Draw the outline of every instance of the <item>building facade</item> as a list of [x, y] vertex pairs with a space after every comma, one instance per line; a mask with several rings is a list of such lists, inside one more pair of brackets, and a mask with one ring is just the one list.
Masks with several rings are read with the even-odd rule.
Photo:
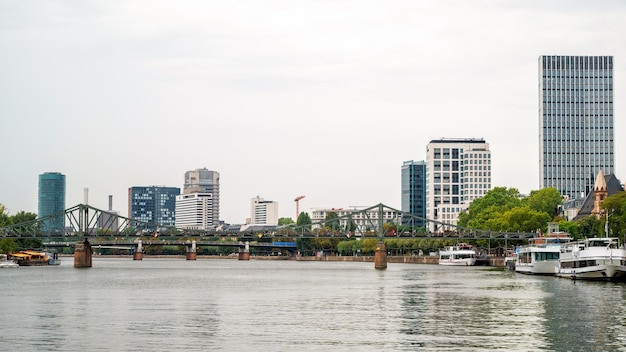
[[176, 198], [180, 193], [180, 188], [175, 187], [153, 186], [135, 186], [128, 189], [128, 204], [129, 218], [163, 226], [174, 226], [176, 221]]
[[214, 230], [220, 223], [214, 221], [215, 218], [213, 212], [214, 207], [213, 200], [213, 194], [209, 193], [197, 193], [191, 193], [179, 195], [176, 198], [176, 218], [175, 227], [180, 228], [194, 230]]
[[312, 209], [310, 218], [313, 224], [312, 229], [322, 228], [328, 214], [333, 211], [339, 218], [339, 229], [343, 229], [347, 228], [350, 219], [357, 227], [353, 235], [358, 236], [364, 236], [366, 232], [374, 232], [378, 231], [380, 222], [384, 223], [393, 223], [397, 225], [401, 224], [402, 218], [400, 214], [385, 207], [381, 215], [379, 209], [375, 207], [371, 208], [354, 206], [347, 208], [320, 208]]
[[[422, 218], [426, 218], [426, 165], [424, 161], [418, 161], [416, 162], [411, 160], [403, 163], [401, 171], [401, 211]], [[425, 222], [420, 219], [416, 219], [411, 223], [415, 226], [424, 226]], [[404, 221], [406, 225], [409, 223]]]
[[257, 225], [278, 225], [278, 202], [265, 200], [258, 196], [251, 199], [251, 212], [250, 223]]
[[614, 149], [613, 84], [613, 56], [539, 56], [539, 174], [541, 188], [554, 187], [570, 199], [582, 198], [592, 192], [598, 170], [602, 170], [607, 174], [613, 174], [615, 168]]
[[209, 170], [205, 168], [193, 170], [185, 172], [185, 180], [183, 190], [183, 194], [190, 194], [194, 193], [211, 194], [211, 208], [210, 213], [212, 217], [211, 222], [213, 224], [219, 224], [220, 196], [220, 175], [218, 172]]
[[428, 227], [431, 232], [454, 231], [458, 218], [459, 213], [465, 210], [473, 200], [481, 197], [491, 189], [491, 154], [488, 143], [481, 139], [448, 139], [432, 140], [427, 146], [426, 169], [426, 217], [434, 222], [429, 222]]
[[65, 229], [65, 217], [63, 213], [65, 209], [66, 181], [65, 175], [58, 172], [47, 172], [39, 175], [38, 192], [38, 218], [44, 218], [57, 214], [57, 216], [47, 219], [43, 223], [43, 231], [48, 232], [63, 233]]

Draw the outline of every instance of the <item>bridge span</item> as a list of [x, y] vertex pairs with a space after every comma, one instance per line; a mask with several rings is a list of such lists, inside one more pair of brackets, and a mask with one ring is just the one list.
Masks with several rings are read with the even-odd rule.
[[[276, 243], [295, 242], [303, 239], [328, 238], [351, 240], [362, 238], [375, 238], [377, 242], [375, 256], [375, 267], [382, 270], [387, 266], [386, 250], [383, 238], [404, 238], [453, 239], [458, 241], [477, 240], [524, 240], [535, 236], [535, 233], [517, 232], [513, 233], [478, 229], [464, 228], [448, 223], [419, 217], [381, 204], [355, 211], [347, 212], [334, 217], [305, 224], [293, 224], [281, 226], [268, 226], [240, 231], [234, 231], [229, 228], [203, 229], [186, 229], [149, 223], [121, 216], [115, 213], [104, 211], [88, 205], [80, 204], [59, 213], [19, 224], [0, 227], [0, 238], [26, 238], [39, 239], [48, 247], [68, 247], [67, 243], [72, 243], [75, 251], [75, 267], [91, 267], [91, 254], [94, 248], [108, 246], [131, 248], [135, 259], [141, 259], [143, 245], [172, 245], [185, 246], [187, 250], [187, 259], [192, 260], [196, 258], [196, 248], [200, 246], [226, 246], [239, 247], [239, 258], [243, 260], [249, 259], [249, 247], [277, 247]], [[65, 225], [62, 230], [49, 228], [48, 223], [59, 223], [60, 219]], [[235, 242], [224, 241], [224, 239], [235, 239]]]

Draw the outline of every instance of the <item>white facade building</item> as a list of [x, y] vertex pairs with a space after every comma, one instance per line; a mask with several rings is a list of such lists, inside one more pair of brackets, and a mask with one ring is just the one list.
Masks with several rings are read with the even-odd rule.
[[258, 196], [251, 199], [251, 216], [250, 220], [251, 224], [260, 225], [278, 225], [278, 202], [272, 201], [267, 201]]
[[182, 194], [189, 194], [198, 193], [211, 195], [212, 203], [211, 215], [212, 217], [211, 222], [216, 225], [219, 223], [220, 203], [220, 176], [219, 172], [209, 170], [204, 168], [193, 170], [185, 172], [185, 180]]
[[[362, 235], [367, 231], [377, 231], [379, 226], [379, 208], [373, 208], [363, 213], [363, 211], [369, 207], [354, 207], [346, 208], [320, 208], [312, 209], [311, 214], [311, 220], [314, 224], [322, 222], [325, 220], [328, 213], [335, 212], [340, 219], [340, 228], [345, 229], [348, 222], [348, 215], [357, 226], [356, 235]], [[383, 223], [391, 223], [401, 224], [400, 214], [387, 208], [383, 209], [382, 219]], [[322, 227], [313, 225], [313, 228], [317, 228]]]
[[447, 139], [433, 140], [427, 145], [426, 168], [426, 218], [445, 224], [429, 223], [429, 230], [433, 232], [440, 232], [454, 230], [454, 226], [446, 225], [456, 225], [458, 221], [458, 214], [466, 209], [473, 200], [481, 197], [491, 189], [491, 153], [489, 149], [489, 144], [482, 139], [470, 139]]
[[175, 226], [178, 228], [202, 230], [213, 229], [220, 224], [214, 221], [214, 216], [213, 211], [214, 207], [213, 200], [213, 195], [210, 193], [190, 193], [176, 196], [176, 211]]

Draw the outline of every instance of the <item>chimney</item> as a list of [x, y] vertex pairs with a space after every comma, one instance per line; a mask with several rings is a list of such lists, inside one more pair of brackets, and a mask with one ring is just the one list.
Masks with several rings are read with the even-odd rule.
[[87, 205], [88, 203], [88, 188], [84, 188], [84, 204]]

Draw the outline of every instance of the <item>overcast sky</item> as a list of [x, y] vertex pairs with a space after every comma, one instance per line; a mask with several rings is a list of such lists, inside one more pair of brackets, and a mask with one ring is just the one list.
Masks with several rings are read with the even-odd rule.
[[299, 210], [310, 212], [311, 208], [386, 205], [400, 209], [401, 165], [406, 160], [425, 160], [427, 143], [438, 138], [484, 138], [492, 151], [492, 186], [517, 187], [523, 194], [538, 189], [538, 56], [543, 55], [613, 55], [615, 59], [615, 128], [617, 177], [626, 180], [626, 163], [622, 162], [626, 133], [621, 112], [626, 84], [626, 1], [466, 1], [366, 0], [138, 1], [28, 1], [0, 0], [0, 147], [3, 153], [0, 180], [0, 201], [12, 215], [20, 211], [37, 212], [38, 175], [47, 171], [66, 174], [66, 207], [83, 203], [83, 188], [89, 188], [89, 204], [107, 210], [109, 195], [113, 195], [113, 209], [127, 216], [128, 187], [158, 185], [182, 188], [186, 171], [204, 167], [221, 173], [221, 220], [242, 224], [250, 211], [250, 199], [257, 196], [279, 202], [279, 216], [295, 218], [295, 197], [305, 195]]

